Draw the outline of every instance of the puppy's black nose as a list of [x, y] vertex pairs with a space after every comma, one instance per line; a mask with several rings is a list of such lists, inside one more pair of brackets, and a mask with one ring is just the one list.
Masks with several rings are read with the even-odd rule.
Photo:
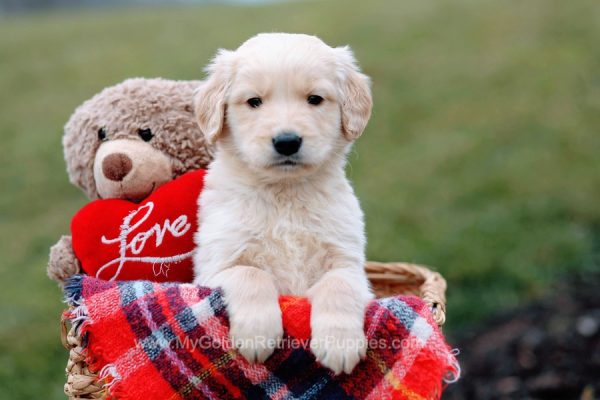
[[286, 132], [279, 134], [272, 139], [273, 146], [278, 153], [282, 155], [289, 156], [294, 154], [298, 152], [301, 146], [302, 142], [302, 138], [295, 133], [291, 132]]

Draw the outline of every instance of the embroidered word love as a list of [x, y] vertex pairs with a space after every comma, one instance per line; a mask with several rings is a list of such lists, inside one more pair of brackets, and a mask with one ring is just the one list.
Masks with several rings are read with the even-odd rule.
[[175, 255], [155, 257], [149, 256], [140, 256], [148, 242], [154, 237], [154, 244], [157, 249], [162, 246], [167, 231], [174, 238], [183, 237], [192, 227], [186, 215], [180, 215], [171, 222], [167, 217], [162, 224], [156, 223], [148, 230], [136, 232], [151, 215], [155, 206], [153, 202], [148, 202], [131, 212], [123, 219], [118, 236], [110, 239], [102, 234], [101, 243], [107, 245], [112, 245], [116, 243], [119, 245], [119, 256], [102, 265], [96, 272], [96, 277], [100, 277], [103, 271], [116, 264], [116, 270], [109, 280], [116, 280], [127, 262], [134, 262], [149, 263], [153, 265], [153, 271], [156, 277], [162, 274], [166, 277], [168, 273], [170, 263], [181, 261], [192, 256], [193, 251]]
[[73, 250], [81, 265], [83, 272], [101, 279], [120, 280], [147, 280], [155, 282], [177, 282], [188, 283], [194, 280], [193, 250], [195, 250], [194, 235], [198, 228], [198, 199], [203, 188], [205, 170], [196, 170], [185, 174], [161, 186], [140, 203], [135, 203], [122, 199], [97, 199], [82, 207], [75, 215], [71, 223]]

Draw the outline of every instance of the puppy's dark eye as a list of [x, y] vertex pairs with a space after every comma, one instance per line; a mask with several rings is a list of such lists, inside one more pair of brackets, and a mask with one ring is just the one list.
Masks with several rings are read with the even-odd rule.
[[261, 99], [257, 97], [252, 97], [254, 98], [251, 98], [246, 101], [249, 106], [253, 108], [257, 108], [262, 104], [262, 100]]
[[315, 95], [311, 95], [307, 97], [307, 102], [312, 105], [318, 105], [324, 100], [321, 96]]
[[97, 133], [99, 141], [105, 141], [108, 139], [106, 129], [104, 128], [100, 128]]
[[154, 136], [154, 135], [151, 130], [152, 129], [146, 128], [142, 129], [140, 129], [139, 128], [138, 133], [141, 139], [147, 142], [151, 140]]

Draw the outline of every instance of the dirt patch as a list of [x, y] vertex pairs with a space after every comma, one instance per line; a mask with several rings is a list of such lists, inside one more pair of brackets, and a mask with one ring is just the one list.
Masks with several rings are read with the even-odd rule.
[[563, 283], [546, 299], [493, 318], [483, 326], [461, 334], [453, 341], [461, 351], [459, 358], [462, 369], [462, 378], [458, 383], [450, 385], [443, 396], [443, 400], [474, 399], [480, 400], [491, 399], [572, 399], [591, 400], [600, 399], [600, 275], [593, 274]]

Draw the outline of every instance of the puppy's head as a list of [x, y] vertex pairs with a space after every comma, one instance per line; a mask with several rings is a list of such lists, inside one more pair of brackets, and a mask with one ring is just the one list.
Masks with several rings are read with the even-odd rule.
[[195, 112], [200, 126], [209, 140], [218, 144], [218, 148], [260, 176], [277, 179], [305, 175], [329, 165], [340, 165], [353, 141], [361, 135], [370, 116], [372, 103], [368, 77], [360, 73], [351, 50], [347, 47], [332, 48], [316, 37], [299, 34], [260, 34], [247, 41], [235, 51], [220, 50], [207, 70], [209, 74], [206, 84], [200, 87], [195, 96]]

